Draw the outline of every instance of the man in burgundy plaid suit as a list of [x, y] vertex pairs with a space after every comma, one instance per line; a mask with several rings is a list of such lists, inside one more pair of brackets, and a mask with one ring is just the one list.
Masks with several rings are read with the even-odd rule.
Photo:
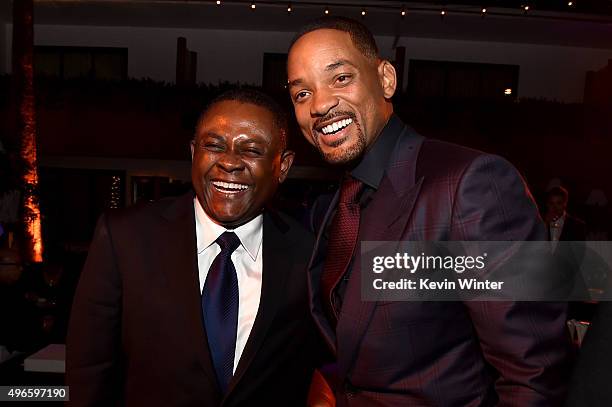
[[347, 170], [338, 193], [312, 219], [319, 236], [309, 266], [311, 311], [336, 360], [334, 387], [338, 406], [559, 406], [565, 396], [569, 342], [565, 330], [566, 308], [564, 304], [519, 302], [362, 302], [359, 241], [419, 241], [470, 240], [490, 241], [523, 240], [545, 240], [545, 231], [532, 198], [518, 171], [503, 158], [420, 136], [393, 114], [391, 99], [396, 87], [396, 73], [392, 64], [380, 58], [372, 35], [360, 22], [337, 17], [318, 20], [303, 28], [291, 45], [288, 58], [288, 84], [298, 123], [305, 137], [329, 163], [343, 165]]

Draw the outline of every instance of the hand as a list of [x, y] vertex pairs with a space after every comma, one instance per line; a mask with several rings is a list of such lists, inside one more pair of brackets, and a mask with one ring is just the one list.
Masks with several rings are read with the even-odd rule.
[[308, 396], [307, 405], [309, 407], [335, 407], [336, 403], [333, 391], [321, 373], [316, 369], [313, 374]]

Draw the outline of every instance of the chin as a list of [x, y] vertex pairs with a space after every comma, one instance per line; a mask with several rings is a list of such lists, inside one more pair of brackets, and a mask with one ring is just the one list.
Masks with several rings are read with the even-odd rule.
[[327, 151], [319, 150], [325, 161], [329, 163], [338, 165], [347, 164], [353, 162], [358, 159], [362, 156], [363, 151], [357, 148], [353, 147], [354, 148], [342, 149], [334, 149]]
[[326, 162], [333, 165], [341, 165], [349, 163], [351, 160], [343, 156], [339, 156], [335, 154], [331, 153], [327, 154], [323, 154], [323, 157]]
[[218, 213], [213, 214], [209, 215], [214, 222], [223, 226], [228, 226], [239, 225], [246, 222], [244, 214], [240, 214]]

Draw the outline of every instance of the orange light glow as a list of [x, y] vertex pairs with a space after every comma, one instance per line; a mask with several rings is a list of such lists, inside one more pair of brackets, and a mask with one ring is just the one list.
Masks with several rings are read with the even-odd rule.
[[33, 91], [31, 86], [26, 86], [26, 91], [22, 103], [20, 111], [24, 126], [22, 134], [21, 154], [26, 166], [23, 176], [23, 182], [26, 187], [24, 191], [24, 214], [25, 232], [27, 255], [32, 262], [42, 262], [42, 254], [43, 248], [41, 234], [41, 215], [37, 197], [36, 195], [38, 188], [37, 155], [36, 146], [34, 98]]
[[43, 246], [41, 234], [41, 217], [38, 192], [38, 170], [36, 140], [36, 120], [35, 97], [33, 79], [33, 19], [32, 15], [33, 1], [20, 3], [23, 7], [20, 13], [16, 13], [14, 29], [20, 28], [14, 36], [13, 41], [19, 40], [23, 42], [19, 48], [14, 45], [15, 73], [21, 91], [18, 97], [18, 126], [21, 139], [20, 150], [21, 159], [24, 165], [22, 176], [23, 194], [23, 212], [22, 216], [24, 241], [23, 253], [28, 262], [43, 262]]
[[43, 248], [41, 236], [41, 227], [40, 210], [30, 197], [26, 199], [25, 206], [30, 214], [30, 218], [26, 224], [26, 233], [31, 247], [28, 248], [30, 251], [29, 255], [32, 262], [43, 262]]

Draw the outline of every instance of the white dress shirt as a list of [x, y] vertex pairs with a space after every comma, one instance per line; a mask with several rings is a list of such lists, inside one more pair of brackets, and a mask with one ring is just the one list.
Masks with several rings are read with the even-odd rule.
[[559, 241], [563, 229], [566, 216], [566, 212], [563, 215], [554, 221], [550, 223], [549, 227], [550, 231], [550, 240], [553, 241]]
[[194, 197], [194, 205], [196, 217], [196, 233], [200, 292], [202, 292], [210, 266], [221, 250], [219, 245], [215, 243], [218, 237], [226, 231], [232, 231], [240, 238], [241, 245], [232, 253], [231, 258], [236, 270], [239, 292], [238, 321], [235, 353], [233, 369], [234, 373], [250, 334], [258, 311], [261, 296], [263, 256], [261, 248], [263, 237], [263, 214], [233, 230], [227, 229], [213, 222], [203, 209], [198, 200]]

